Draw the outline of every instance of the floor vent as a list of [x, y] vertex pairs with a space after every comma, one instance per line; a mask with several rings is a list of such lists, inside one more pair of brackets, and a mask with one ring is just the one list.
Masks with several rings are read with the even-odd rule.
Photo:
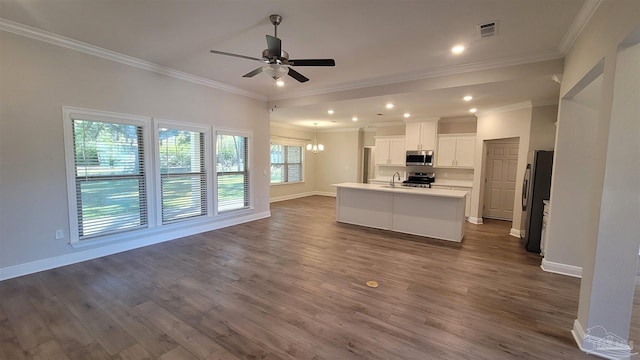
[[478, 27], [479, 37], [481, 38], [495, 36], [497, 33], [497, 21], [491, 21], [493, 22], [488, 22], [483, 24], [479, 24]]

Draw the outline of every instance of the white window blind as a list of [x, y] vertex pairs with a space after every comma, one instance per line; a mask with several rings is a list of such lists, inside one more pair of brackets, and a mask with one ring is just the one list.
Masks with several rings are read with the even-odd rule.
[[100, 235], [136, 229], [147, 225], [147, 186], [145, 178], [145, 163], [143, 128], [139, 125], [90, 119], [72, 114], [73, 155], [78, 232], [78, 239], [82, 240]]
[[161, 127], [158, 130], [158, 144], [160, 176], [161, 207], [162, 223], [164, 224], [207, 215], [207, 182], [205, 152], [205, 134], [200, 132]]
[[219, 213], [250, 207], [250, 179], [248, 159], [249, 159], [249, 137], [235, 134], [227, 134], [219, 132], [216, 137], [216, 162], [217, 184], [217, 208]]
[[302, 146], [286, 145], [272, 143], [270, 148], [271, 168], [271, 172], [270, 181], [272, 184], [301, 182], [303, 180], [302, 176], [303, 162], [303, 150]]

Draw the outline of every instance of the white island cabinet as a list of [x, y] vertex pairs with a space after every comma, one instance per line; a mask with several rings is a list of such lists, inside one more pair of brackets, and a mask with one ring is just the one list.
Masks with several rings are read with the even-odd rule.
[[460, 242], [464, 235], [465, 207], [465, 191], [398, 187], [394, 188], [373, 184], [349, 183], [333, 184], [337, 189], [337, 199], [336, 203], [337, 221], [352, 224], [388, 230], [446, 240]]

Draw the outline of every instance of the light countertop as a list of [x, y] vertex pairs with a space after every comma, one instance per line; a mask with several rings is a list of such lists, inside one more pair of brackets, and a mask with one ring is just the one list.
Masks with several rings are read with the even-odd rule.
[[374, 191], [391, 192], [401, 194], [406, 194], [426, 196], [434, 196], [456, 198], [463, 198], [467, 195], [467, 191], [441, 189], [404, 187], [398, 184], [395, 188], [393, 188], [387, 185], [372, 184], [354, 183], [346, 183], [332, 184], [332, 186], [339, 188], [344, 188], [366, 190]]

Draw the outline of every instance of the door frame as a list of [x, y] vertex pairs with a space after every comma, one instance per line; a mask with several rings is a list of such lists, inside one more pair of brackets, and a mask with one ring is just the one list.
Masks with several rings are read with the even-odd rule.
[[[502, 138], [498, 139], [486, 140], [483, 148], [484, 152], [483, 156], [484, 156], [483, 162], [485, 163], [485, 171], [483, 172], [484, 178], [482, 181], [483, 192], [482, 190], [483, 197], [482, 201], [483, 217], [486, 217], [484, 213], [485, 211], [485, 202], [489, 192], [487, 190], [489, 170], [490, 165], [488, 161], [489, 153], [489, 146], [495, 144], [517, 144], [519, 148], [520, 138], [518, 137], [510, 137], [508, 138]], [[513, 213], [519, 210], [515, 206], [512, 213], [511, 219], [502, 219], [487, 217], [493, 219], [513, 222]], [[518, 154], [518, 159], [520, 158]]]
[[[522, 138], [519, 136], [510, 136], [510, 137], [487, 139], [483, 140], [482, 152], [482, 176], [479, 195], [480, 213], [480, 219], [484, 215], [485, 199], [485, 194], [487, 183], [485, 181], [488, 175], [488, 143], [510, 143], [517, 142], [520, 149]], [[515, 237], [520, 238], [520, 229], [513, 227], [514, 218], [517, 207], [514, 206], [514, 212], [511, 220], [512, 226], [510, 230], [510, 235]], [[521, 154], [519, 154], [517, 167], [520, 168]]]

